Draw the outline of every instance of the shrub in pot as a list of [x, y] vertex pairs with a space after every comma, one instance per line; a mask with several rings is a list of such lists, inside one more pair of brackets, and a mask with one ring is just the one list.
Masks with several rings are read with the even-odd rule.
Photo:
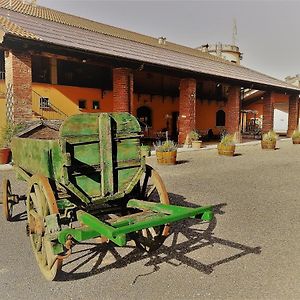
[[190, 141], [191, 139], [192, 148], [196, 149], [200, 149], [202, 145], [201, 136], [196, 130], [194, 130], [190, 132], [189, 135]]
[[174, 142], [170, 140], [167, 140], [162, 142], [160, 141], [154, 145], [156, 152], [157, 161], [159, 164], [170, 165], [174, 165], [176, 164], [177, 150], [177, 146]]
[[151, 147], [148, 145], [141, 145], [141, 157], [146, 156], [144, 157], [149, 157], [151, 154]]
[[292, 135], [292, 138], [293, 144], [300, 144], [300, 132], [298, 129], [296, 131], [295, 129]]
[[278, 137], [276, 133], [272, 130], [270, 130], [270, 131], [262, 135], [261, 146], [262, 150], [263, 149], [275, 150], [277, 137]]
[[224, 134], [226, 135], [223, 135], [217, 147], [219, 156], [220, 155], [231, 156], [233, 156], [235, 152], [235, 147], [236, 141], [235, 143], [234, 135], [228, 134]]

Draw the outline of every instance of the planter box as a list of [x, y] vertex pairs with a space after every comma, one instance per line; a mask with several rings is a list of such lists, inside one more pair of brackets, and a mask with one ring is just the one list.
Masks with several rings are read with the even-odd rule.
[[202, 141], [192, 141], [192, 148], [195, 149], [200, 149], [202, 145]]
[[262, 149], [275, 150], [276, 145], [276, 141], [263, 141], [262, 139], [261, 143], [261, 147]]
[[235, 145], [224, 145], [219, 143], [217, 147], [218, 151], [218, 154], [221, 155], [230, 156], [234, 156], [235, 150]]
[[0, 148], [0, 164], [8, 164], [10, 161], [11, 156], [11, 152], [10, 148]]
[[170, 165], [174, 165], [176, 164], [177, 150], [175, 151], [166, 152], [156, 151], [156, 155], [158, 164]]

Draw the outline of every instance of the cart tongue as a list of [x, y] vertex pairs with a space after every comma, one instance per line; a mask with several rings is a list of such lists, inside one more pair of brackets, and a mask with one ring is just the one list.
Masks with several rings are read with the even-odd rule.
[[78, 220], [85, 225], [91, 230], [111, 240], [120, 246], [124, 246], [127, 243], [126, 234], [132, 233], [140, 230], [163, 225], [189, 218], [193, 218], [198, 217], [205, 221], [210, 221], [213, 217], [212, 207], [206, 207], [192, 208], [156, 203], [133, 199], [132, 199], [127, 203], [127, 208], [138, 209], [139, 212], [110, 220], [105, 223], [90, 214], [83, 211], [77, 211]]

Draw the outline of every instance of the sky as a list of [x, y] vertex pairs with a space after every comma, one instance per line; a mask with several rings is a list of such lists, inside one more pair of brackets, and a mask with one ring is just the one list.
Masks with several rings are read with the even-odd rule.
[[236, 19], [237, 29], [237, 44], [243, 54], [242, 65], [279, 79], [283, 79], [287, 76], [293, 76], [300, 73], [300, 40], [299, 36], [300, 20], [299, 16], [300, 8], [300, 0], [270, 1], [250, 1], [246, 0], [232, 1], [222, 0], [216, 1], [212, 0], [208, 1], [197, 0], [191, 1], [160, 1], [156, 0], [148, 1], [126, 1], [78, 0], [37, 0], [37, 4], [111, 25], [155, 37], [165, 36], [167, 40], [194, 48], [209, 43], [217, 43], [232, 44], [233, 19]]

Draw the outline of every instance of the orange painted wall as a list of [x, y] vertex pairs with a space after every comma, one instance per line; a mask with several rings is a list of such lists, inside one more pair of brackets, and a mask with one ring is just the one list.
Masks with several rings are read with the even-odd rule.
[[[112, 111], [112, 91], [104, 91], [102, 96], [102, 91], [99, 89], [68, 86], [56, 85], [37, 83], [33, 83], [32, 87], [35, 92], [44, 97], [48, 97], [53, 105], [57, 107], [67, 115], [71, 115], [76, 114], [82, 112], [108, 112]], [[79, 100], [86, 100], [86, 109], [79, 110], [78, 106]], [[99, 101], [100, 109], [93, 109], [92, 106], [94, 100]]]
[[[99, 89], [57, 85], [37, 83], [33, 83], [33, 90], [43, 97], [48, 97], [52, 104], [68, 115], [76, 114], [82, 112], [109, 112], [113, 111], [113, 96], [112, 91], [105, 90], [103, 92]], [[167, 120], [166, 116], [172, 116], [172, 112], [179, 112], [179, 102], [178, 98], [174, 98], [167, 96], [165, 97], [157, 95], [152, 96], [145, 94], [134, 94], [133, 105], [133, 114], [136, 115], [137, 109], [142, 106], [148, 106], [152, 111], [153, 126], [149, 130], [149, 136], [155, 136], [156, 133], [167, 127]], [[220, 129], [215, 126], [216, 120], [216, 114], [217, 110], [222, 109], [226, 110], [223, 102], [210, 101], [206, 100], [201, 101], [197, 100], [196, 105], [196, 129], [206, 133], [210, 127], [214, 133], [218, 133]], [[83, 99], [86, 100], [87, 108], [80, 110], [78, 107], [78, 102]], [[100, 109], [92, 109], [92, 103], [94, 99], [100, 102]], [[172, 119], [169, 117], [169, 132], [172, 134], [171, 130], [172, 126]]]
[[201, 101], [197, 100], [196, 105], [196, 129], [200, 130], [200, 132], [207, 133], [208, 129], [212, 129], [214, 134], [216, 134], [220, 132], [220, 128], [216, 127], [216, 112], [220, 109], [224, 110], [226, 113], [226, 108], [223, 102], [211, 101], [205, 100]]
[[[149, 136], [155, 136], [156, 132], [158, 132], [167, 127], [167, 115], [171, 116], [173, 112], [179, 111], [179, 103], [178, 98], [166, 97], [161, 96], [157, 95], [151, 97], [150, 95], [142, 94], [138, 95], [134, 93], [134, 99], [133, 104], [134, 102], [133, 114], [135, 115], [138, 108], [142, 106], [148, 106], [152, 111], [152, 122], [153, 126], [149, 130]], [[171, 135], [171, 124], [173, 120], [169, 119], [169, 131]]]

